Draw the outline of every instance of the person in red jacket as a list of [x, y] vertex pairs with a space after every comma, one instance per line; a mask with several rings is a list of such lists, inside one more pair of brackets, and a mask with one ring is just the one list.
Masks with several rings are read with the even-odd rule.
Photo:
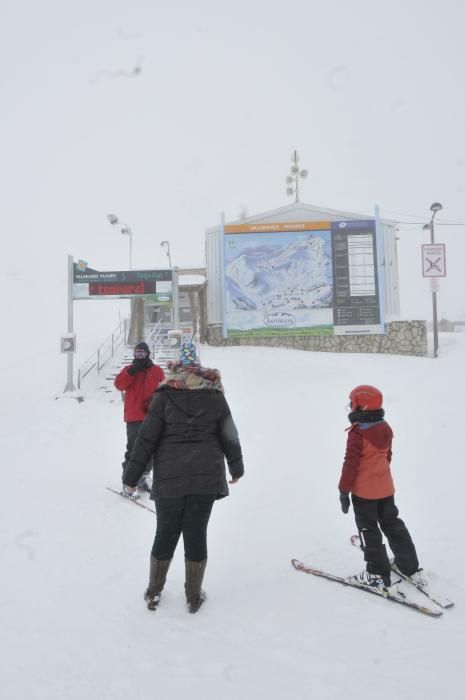
[[351, 493], [355, 519], [367, 569], [352, 578], [357, 583], [394, 592], [396, 587], [391, 585], [391, 566], [382, 537], [383, 532], [394, 555], [393, 567], [416, 583], [425, 586], [427, 582], [419, 563], [412, 539], [404, 523], [398, 516], [399, 512], [394, 501], [394, 485], [390, 467], [392, 455], [393, 430], [384, 419], [383, 394], [375, 387], [361, 384], [351, 391], [348, 435], [346, 451], [339, 484], [340, 502], [343, 513], [347, 513], [350, 506], [349, 492]]
[[[123, 472], [130, 459], [131, 453], [140, 427], [147, 413], [153, 394], [165, 376], [163, 370], [150, 359], [149, 347], [144, 341], [134, 347], [134, 358], [131, 364], [123, 368], [115, 378], [114, 385], [120, 391], [124, 392], [124, 419], [126, 423], [127, 441], [123, 464]], [[152, 467], [147, 464], [148, 468], [139, 481], [138, 488], [142, 490], [150, 490], [147, 475]]]

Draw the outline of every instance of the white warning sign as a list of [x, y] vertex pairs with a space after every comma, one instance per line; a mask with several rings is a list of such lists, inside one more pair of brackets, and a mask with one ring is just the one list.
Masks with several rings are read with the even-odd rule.
[[422, 244], [422, 259], [423, 277], [433, 278], [434, 277], [446, 277], [445, 244]]

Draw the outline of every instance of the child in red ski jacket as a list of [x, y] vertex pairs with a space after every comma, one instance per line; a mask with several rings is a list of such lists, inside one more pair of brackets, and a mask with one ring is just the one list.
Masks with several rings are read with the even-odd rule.
[[398, 516], [399, 512], [394, 501], [394, 484], [390, 469], [393, 433], [388, 423], [384, 420], [383, 399], [382, 393], [375, 387], [362, 384], [351, 391], [349, 419], [352, 425], [348, 430], [347, 446], [339, 486], [341, 508], [344, 514], [348, 512], [350, 505], [349, 493], [351, 493], [355, 519], [366, 564], [366, 570], [351, 578], [356, 582], [366, 586], [392, 590], [391, 581], [391, 566], [382, 537], [383, 532], [394, 555], [394, 566], [405, 576], [410, 577], [415, 584], [426, 585], [426, 579], [419, 565], [413, 541], [404, 523]]

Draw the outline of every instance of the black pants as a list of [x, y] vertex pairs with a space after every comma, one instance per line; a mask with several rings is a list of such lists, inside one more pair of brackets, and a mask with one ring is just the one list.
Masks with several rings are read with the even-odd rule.
[[390, 575], [390, 565], [386, 549], [383, 543], [380, 528], [386, 537], [394, 555], [395, 563], [402, 572], [409, 576], [416, 572], [419, 567], [416, 551], [411, 537], [404, 523], [398, 516], [399, 512], [395, 504], [393, 496], [381, 499], [364, 499], [352, 494], [352, 500], [356, 523], [359, 533], [368, 573], [379, 574], [388, 579]]
[[[136, 421], [132, 422], [127, 422], [126, 425], [127, 441], [123, 464], [122, 465], [124, 475], [124, 470], [129, 462], [134, 444], [136, 440], [142, 421]], [[152, 460], [150, 460], [144, 472], [144, 474], [141, 479], [145, 476], [144, 475], [150, 472], [152, 468]]]
[[191, 561], [198, 562], [207, 558], [207, 528], [212, 509], [216, 496], [208, 494], [201, 494], [197, 495], [190, 495], [178, 498], [160, 498], [155, 500], [157, 519], [157, 525], [155, 537], [152, 549], [152, 557], [161, 560], [167, 560], [173, 557], [179, 538], [182, 532], [184, 543], [185, 559]]

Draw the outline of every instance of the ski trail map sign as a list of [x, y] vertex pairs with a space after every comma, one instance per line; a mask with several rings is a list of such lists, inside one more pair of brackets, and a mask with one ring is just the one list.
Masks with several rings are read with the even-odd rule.
[[377, 229], [375, 220], [351, 221], [294, 222], [270, 224], [229, 225], [224, 227], [224, 275], [225, 325], [228, 337], [294, 335], [323, 335], [384, 334], [383, 311], [381, 303]]

